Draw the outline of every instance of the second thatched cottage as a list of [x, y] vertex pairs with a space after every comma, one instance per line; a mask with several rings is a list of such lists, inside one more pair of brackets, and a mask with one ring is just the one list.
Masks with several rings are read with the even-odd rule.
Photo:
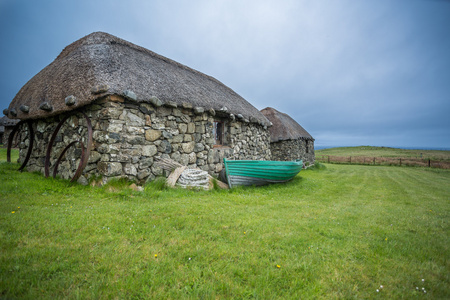
[[156, 157], [170, 158], [184, 165], [195, 166], [214, 174], [221, 172], [223, 158], [262, 160], [270, 159], [270, 138], [268, 130], [270, 123], [262, 113], [232, 90], [217, 80], [158, 54], [106, 33], [95, 32], [67, 46], [58, 57], [23, 86], [4, 113], [10, 118], [23, 120], [23, 129], [29, 133], [21, 142], [20, 162], [25, 163], [28, 171], [39, 171], [49, 176], [51, 171], [65, 178], [76, 178], [83, 183], [93, 175], [101, 175], [105, 181], [112, 178], [125, 177], [143, 182], [163, 174], [163, 170], [154, 164]]
[[304, 128], [288, 115], [280, 112], [273, 108], [267, 107], [261, 111], [273, 125], [269, 129], [271, 142], [270, 143], [271, 152], [272, 156], [272, 160], [285, 161], [301, 159], [305, 165], [311, 165], [315, 163], [314, 144], [314, 139]]

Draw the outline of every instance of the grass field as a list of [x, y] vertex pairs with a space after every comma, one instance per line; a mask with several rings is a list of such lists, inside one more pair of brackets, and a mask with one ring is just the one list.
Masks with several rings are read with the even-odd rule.
[[[66, 181], [47, 179], [41, 175], [15, 171], [19, 165], [0, 162], [0, 298], [52, 299], [57, 298], [82, 299], [114, 298], [195, 299], [253, 298], [266, 299], [334, 299], [363, 298], [450, 299], [449, 227], [450, 213], [450, 171], [437, 169], [347, 165], [326, 165], [325, 169], [310, 169], [302, 171], [294, 180], [286, 184], [228, 190], [199, 191], [165, 188], [160, 180], [146, 186], [144, 192], [136, 192], [126, 188], [126, 183], [117, 182], [98, 188], [70, 184]], [[0, 150], [0, 160], [7, 156]]]
[[436, 160], [445, 161], [450, 161], [450, 151], [434, 150], [416, 150], [404, 149], [385, 147], [363, 146], [357, 147], [344, 147], [332, 148], [316, 150], [314, 154], [319, 155], [346, 156], [352, 156], [381, 157], [391, 157], [414, 158], [419, 158]]

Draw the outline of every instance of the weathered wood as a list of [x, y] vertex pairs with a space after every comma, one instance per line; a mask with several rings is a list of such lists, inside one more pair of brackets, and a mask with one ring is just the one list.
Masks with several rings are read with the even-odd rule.
[[171, 187], [175, 187], [175, 185], [178, 179], [182, 173], [187, 167], [186, 166], [183, 166], [176, 168], [169, 176], [167, 179], [167, 185]]
[[176, 170], [174, 169], [184, 166], [179, 163], [171, 159], [168, 159], [160, 158], [155, 161], [155, 165], [165, 170], [171, 171]]

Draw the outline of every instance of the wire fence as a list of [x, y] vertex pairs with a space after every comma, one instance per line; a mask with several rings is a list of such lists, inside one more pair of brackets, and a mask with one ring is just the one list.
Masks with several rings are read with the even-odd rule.
[[339, 156], [324, 155], [320, 156], [316, 156], [316, 161], [328, 163], [352, 164], [369, 165], [383, 165], [406, 166], [415, 166], [435, 168], [446, 169], [450, 169], [450, 161], [443, 161], [427, 159], [415, 158], [401, 158], [379, 157], [350, 156]]

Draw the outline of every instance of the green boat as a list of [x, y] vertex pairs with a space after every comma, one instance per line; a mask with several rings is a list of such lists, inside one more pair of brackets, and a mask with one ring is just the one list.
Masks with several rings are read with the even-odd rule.
[[303, 166], [302, 160], [290, 161], [267, 161], [245, 160], [229, 160], [224, 157], [224, 162], [226, 175], [226, 179], [230, 187], [230, 188], [241, 185], [262, 185], [272, 183], [280, 183], [288, 181], [295, 177], [301, 170]]

